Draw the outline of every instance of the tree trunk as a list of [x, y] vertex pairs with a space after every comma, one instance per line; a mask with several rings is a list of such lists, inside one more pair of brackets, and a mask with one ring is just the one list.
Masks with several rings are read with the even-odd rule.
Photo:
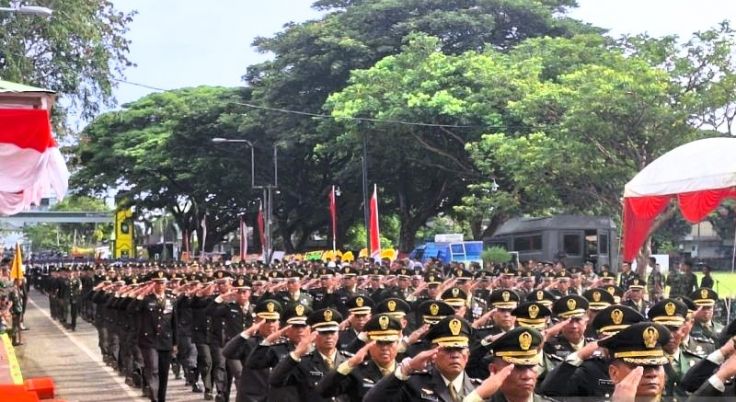
[[652, 235], [670, 219], [674, 216], [677, 211], [677, 206], [675, 201], [672, 201], [665, 212], [655, 219], [650, 229], [646, 240], [640, 249], [636, 257], [637, 267], [637, 272], [642, 279], [645, 279], [645, 276], [652, 250], [651, 247], [652, 239]]

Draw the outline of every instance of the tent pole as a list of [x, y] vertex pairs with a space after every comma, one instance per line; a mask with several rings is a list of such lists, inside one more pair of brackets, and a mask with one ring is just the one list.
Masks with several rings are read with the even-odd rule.
[[734, 242], [732, 250], [732, 264], [731, 271], [733, 274], [736, 263], [736, 226], [735, 224], [734, 237]]

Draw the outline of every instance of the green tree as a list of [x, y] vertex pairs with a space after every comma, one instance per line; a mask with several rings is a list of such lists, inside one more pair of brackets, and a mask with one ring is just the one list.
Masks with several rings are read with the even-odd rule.
[[[84, 193], [101, 194], [118, 189], [117, 197], [122, 203], [136, 206], [140, 212], [164, 210], [171, 214], [182, 232], [198, 233], [198, 239], [202, 238], [200, 222], [206, 214], [207, 239], [205, 247], [208, 251], [226, 235], [237, 228], [240, 215], [254, 209], [256, 196], [250, 188], [250, 156], [246, 147], [217, 146], [211, 142], [213, 137], [241, 138], [238, 129], [240, 108], [238, 104], [246, 94], [241, 88], [197, 87], [152, 94], [125, 106], [123, 110], [104, 114], [96, 119], [84, 130], [82, 139], [76, 151], [78, 168], [72, 179], [73, 187]], [[258, 142], [257, 165], [264, 163], [261, 158], [268, 157]]]
[[[437, 46], [449, 55], [492, 47], [505, 51], [529, 37], [570, 35], [575, 32], [594, 30], [588, 26], [566, 18], [564, 12], [576, 2], [567, 0], [540, 1], [536, 0], [474, 0], [452, 1], [403, 0], [369, 1], [326, 0], [316, 2], [314, 6], [327, 12], [322, 19], [291, 25], [273, 37], [257, 39], [254, 44], [260, 51], [274, 54], [273, 60], [249, 67], [245, 79], [253, 90], [253, 98], [260, 106], [320, 113], [328, 96], [346, 87], [352, 70], [369, 68], [384, 57], [399, 53], [408, 35], [422, 32], [439, 38]], [[288, 146], [283, 151], [283, 157], [295, 166], [296, 175], [284, 176], [277, 217], [284, 242], [288, 244], [293, 240], [296, 248], [315, 231], [326, 233], [328, 218], [324, 201], [332, 184], [339, 184], [344, 192], [340, 202], [339, 243], [346, 241], [344, 235], [354, 222], [361, 221], [360, 146], [354, 141], [337, 151], [332, 149], [334, 138], [344, 133], [342, 126], [330, 124], [299, 114], [284, 114], [269, 109], [250, 112], [247, 125]], [[430, 181], [432, 174], [417, 186], [426, 192], [407, 195], [392, 191], [382, 196], [383, 208], [399, 213], [403, 224], [400, 245], [403, 251], [411, 250], [414, 233], [426, 220], [437, 212], [437, 208], [414, 205], [423, 198], [431, 198], [424, 203], [442, 204], [442, 211], [458, 199], [456, 185], [450, 191], [443, 188], [444, 180]], [[372, 148], [369, 158], [370, 181], [383, 185], [390, 177], [384, 169], [384, 159], [377, 160], [376, 153], [385, 152], [386, 148]], [[436, 129], [430, 136], [443, 135]], [[393, 126], [384, 126], [383, 131], [390, 131]], [[406, 220], [414, 212], [419, 217]], [[396, 188], [396, 182], [386, 186]], [[412, 160], [405, 168], [415, 165]]]
[[[67, 106], [83, 118], [92, 118], [104, 106], [113, 105], [112, 90], [116, 79], [121, 78], [125, 68], [133, 64], [128, 58], [130, 40], [124, 36], [135, 13], [119, 12], [109, 0], [98, 1], [76, 0], [54, 1], [35, 1], [33, 5], [48, 6], [54, 10], [53, 16], [47, 19], [31, 16], [0, 12], [0, 76], [5, 80], [20, 82], [50, 89], [60, 93], [61, 101], [56, 103], [57, 115], [62, 118], [57, 123], [63, 123]], [[7, 6], [10, 1], [1, 1], [0, 5]]]

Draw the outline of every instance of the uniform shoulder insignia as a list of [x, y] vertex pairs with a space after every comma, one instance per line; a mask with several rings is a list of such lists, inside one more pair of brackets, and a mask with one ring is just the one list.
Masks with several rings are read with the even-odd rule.
[[480, 385], [483, 381], [483, 380], [476, 378], [469, 378], [469, 381], [473, 384]]
[[342, 355], [346, 357], [353, 357], [354, 355], [354, 354], [347, 351], [338, 350], [338, 352]]

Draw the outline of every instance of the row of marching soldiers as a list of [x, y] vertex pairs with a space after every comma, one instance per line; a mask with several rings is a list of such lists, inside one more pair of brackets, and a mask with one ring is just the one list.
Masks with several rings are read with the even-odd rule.
[[[220, 271], [183, 274], [158, 270], [126, 283], [124, 277], [98, 283], [86, 296], [94, 305], [101, 350], [107, 362], [125, 374], [130, 385], [139, 385], [150, 401], [165, 401], [169, 373], [173, 362], [175, 375], [207, 400], [228, 401], [234, 384], [236, 401], [522, 401], [559, 400], [700, 400], [707, 396], [734, 395], [736, 323], [724, 329], [713, 321], [713, 307], [719, 298], [713, 290], [701, 287], [689, 296], [649, 303], [636, 296], [647, 284], [635, 277], [625, 290], [615, 287], [615, 276], [604, 273], [594, 286], [577, 294], [558, 284], [570, 279], [564, 269], [547, 285], [511, 270], [471, 273], [460, 269], [445, 278], [444, 272], [431, 270], [409, 287], [401, 282], [416, 279], [406, 268], [390, 273], [379, 269], [366, 273], [366, 283], [358, 283], [349, 266], [336, 272], [324, 267], [313, 277], [294, 269], [256, 273]], [[332, 287], [339, 275], [343, 283], [339, 288]]]

